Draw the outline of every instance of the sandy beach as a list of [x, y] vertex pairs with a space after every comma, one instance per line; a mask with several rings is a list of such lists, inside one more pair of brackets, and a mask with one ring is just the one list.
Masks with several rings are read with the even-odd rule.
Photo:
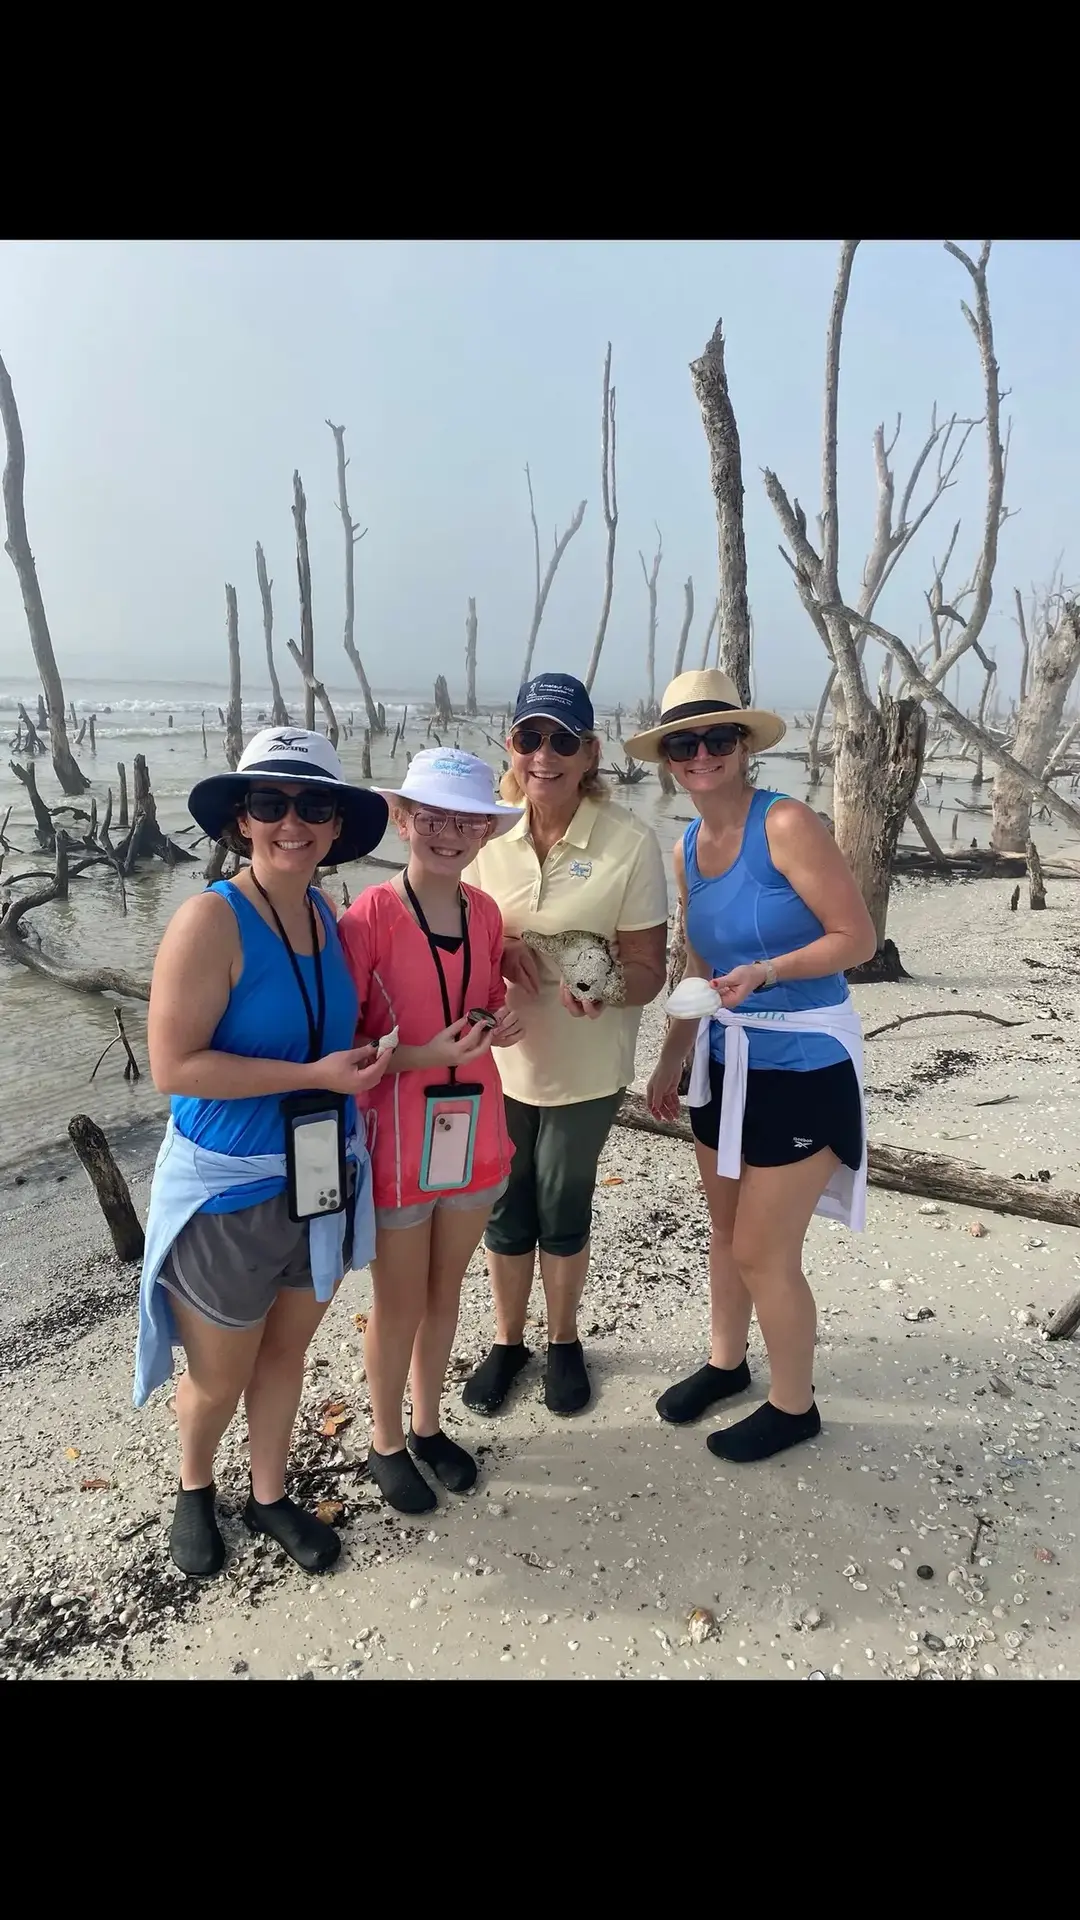
[[[3, 1178], [0, 1221], [0, 1671], [15, 1677], [802, 1679], [1062, 1678], [1080, 1675], [1078, 1504], [1080, 1348], [1044, 1340], [1043, 1323], [1080, 1284], [1080, 1237], [1070, 1229], [872, 1190], [865, 1235], [814, 1222], [807, 1268], [819, 1302], [821, 1440], [759, 1467], [729, 1469], [704, 1449], [715, 1417], [687, 1430], [663, 1426], [652, 1407], [658, 1390], [706, 1357], [706, 1219], [687, 1145], [617, 1127], [603, 1159], [583, 1328], [596, 1394], [582, 1417], [560, 1423], [541, 1406], [537, 1360], [498, 1419], [480, 1421], [449, 1391], [447, 1428], [482, 1456], [478, 1489], [413, 1525], [382, 1508], [363, 1474], [369, 1427], [359, 1324], [370, 1298], [367, 1274], [349, 1276], [311, 1351], [296, 1458], [300, 1497], [338, 1503], [345, 1551], [335, 1572], [314, 1582], [239, 1527], [245, 1480], [242, 1419], [229, 1429], [218, 1473], [231, 1558], [217, 1582], [186, 1582], [169, 1564], [165, 1534], [177, 1469], [169, 1389], [137, 1415], [130, 1402], [137, 1273], [116, 1263], [92, 1195], [69, 1148], [50, 1149]], [[943, 1152], [1005, 1176], [1048, 1174], [1055, 1188], [1077, 1188], [1080, 884], [1051, 882], [1046, 914], [1009, 913], [1007, 881], [898, 886], [889, 923], [913, 979], [855, 991], [867, 1027], [931, 1007], [943, 1015], [868, 1040], [868, 1098], [873, 1138]], [[138, 1116], [114, 1137], [137, 1204], [144, 1211], [163, 1104], [144, 1086]], [[451, 1375], [456, 1381], [486, 1349], [491, 1325], [480, 1259], [471, 1267]], [[655, 1050], [658, 1014], [647, 1014], [637, 1061], [643, 1079]], [[755, 1328], [750, 1346], [755, 1396], [767, 1390], [766, 1360]], [[79, 1071], [66, 1108], [99, 1111]], [[954, 1013], [971, 1006], [1022, 1022], [1007, 1029]], [[342, 1409], [336, 1435], [323, 1435], [329, 1404]], [[542, 1353], [539, 1317], [527, 1336]]]

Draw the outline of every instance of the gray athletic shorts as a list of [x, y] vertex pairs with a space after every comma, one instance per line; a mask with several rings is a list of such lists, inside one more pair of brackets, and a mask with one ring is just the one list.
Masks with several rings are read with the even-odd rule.
[[430, 1196], [428, 1200], [399, 1208], [375, 1208], [376, 1227], [384, 1229], [401, 1229], [414, 1227], [429, 1219], [437, 1208], [458, 1211], [493, 1207], [505, 1194], [508, 1182], [504, 1180], [494, 1186], [484, 1189], [450, 1192]]
[[[158, 1276], [168, 1293], [212, 1324], [229, 1331], [251, 1330], [265, 1320], [280, 1289], [300, 1290], [313, 1289], [307, 1223], [295, 1223], [289, 1219], [287, 1196], [283, 1194], [234, 1212], [197, 1212], [177, 1237]], [[351, 1253], [351, 1231], [346, 1231], [346, 1271]]]

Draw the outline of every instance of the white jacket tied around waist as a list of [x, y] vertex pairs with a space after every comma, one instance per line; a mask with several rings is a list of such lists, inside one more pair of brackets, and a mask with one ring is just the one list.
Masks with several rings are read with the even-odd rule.
[[716, 1170], [720, 1176], [738, 1181], [742, 1171], [742, 1129], [746, 1103], [749, 1046], [746, 1031], [747, 1027], [774, 1029], [779, 1023], [791, 1032], [826, 1033], [844, 1047], [856, 1072], [862, 1117], [862, 1158], [857, 1172], [843, 1164], [836, 1168], [815, 1209], [816, 1214], [836, 1220], [856, 1231], [864, 1230], [866, 1219], [867, 1157], [866, 1111], [863, 1090], [863, 1040], [861, 1023], [850, 997], [834, 1006], [783, 1013], [756, 1013], [742, 1009], [719, 1009], [716, 1014], [700, 1021], [695, 1041], [689, 1096], [690, 1107], [703, 1107], [710, 1101], [710, 1027], [713, 1019], [724, 1027], [724, 1077]]

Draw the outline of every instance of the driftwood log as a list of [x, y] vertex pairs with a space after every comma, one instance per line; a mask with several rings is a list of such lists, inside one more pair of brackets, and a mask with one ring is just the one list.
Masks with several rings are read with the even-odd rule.
[[[915, 1196], [1035, 1219], [1051, 1224], [1080, 1227], [1080, 1194], [1052, 1192], [1043, 1184], [989, 1174], [944, 1156], [872, 1142], [868, 1146], [868, 1176], [870, 1185]], [[692, 1142], [693, 1136], [687, 1119], [670, 1122], [655, 1120], [642, 1097], [627, 1091], [616, 1119], [617, 1124]]]
[[103, 1132], [87, 1115], [75, 1115], [69, 1123], [68, 1133], [76, 1153], [93, 1186], [118, 1256], [124, 1262], [142, 1261], [145, 1249], [144, 1234], [126, 1182], [113, 1156]]
[[55, 900], [68, 898], [69, 877], [96, 863], [100, 856], [89, 856], [69, 864], [67, 841], [62, 830], [56, 835], [56, 869], [54, 879], [42, 890], [11, 900], [0, 923], [0, 947], [9, 957], [57, 982], [82, 992], [107, 993], [149, 1001], [151, 984], [136, 979], [122, 970], [105, 967], [90, 969], [71, 968], [51, 958], [25, 936], [20, 924], [26, 914]]

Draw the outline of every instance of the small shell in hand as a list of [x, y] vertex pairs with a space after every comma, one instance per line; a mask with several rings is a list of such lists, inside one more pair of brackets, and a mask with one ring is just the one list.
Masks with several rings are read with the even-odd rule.
[[722, 1005], [720, 997], [705, 979], [690, 977], [682, 980], [667, 1000], [665, 1007], [666, 1014], [675, 1019], [711, 1018]]
[[395, 1026], [391, 1031], [380, 1039], [377, 1044], [377, 1051], [380, 1056], [385, 1053], [393, 1050], [397, 1047], [399, 1038], [398, 1026]]

